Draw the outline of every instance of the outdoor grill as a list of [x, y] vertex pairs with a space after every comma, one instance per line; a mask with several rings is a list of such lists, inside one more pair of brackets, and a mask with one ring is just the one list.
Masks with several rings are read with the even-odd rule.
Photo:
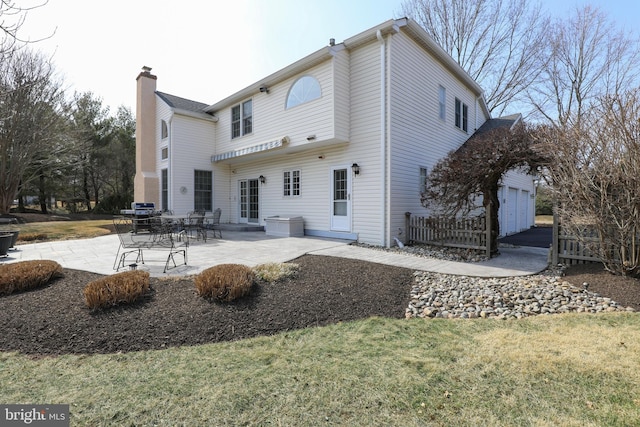
[[133, 218], [133, 231], [137, 233], [138, 229], [148, 229], [149, 225], [149, 219], [160, 215], [162, 212], [155, 210], [155, 203], [151, 202], [132, 202], [131, 209], [124, 209], [119, 212], [123, 215], [128, 216]]

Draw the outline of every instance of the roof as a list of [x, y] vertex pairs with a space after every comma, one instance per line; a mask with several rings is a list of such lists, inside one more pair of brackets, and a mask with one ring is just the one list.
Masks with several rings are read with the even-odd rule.
[[497, 118], [493, 118], [488, 120], [472, 135], [470, 139], [477, 135], [480, 135], [494, 129], [501, 128], [508, 128], [510, 129], [523, 118], [520, 114], [514, 114], [512, 115]]
[[199, 113], [205, 113], [204, 109], [208, 106], [208, 104], [202, 103], [184, 98], [161, 92], [157, 91], [156, 90], [156, 94], [166, 103], [172, 108]]

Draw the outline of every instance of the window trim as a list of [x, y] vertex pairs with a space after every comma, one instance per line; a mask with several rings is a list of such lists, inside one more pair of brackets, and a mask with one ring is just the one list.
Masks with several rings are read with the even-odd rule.
[[[253, 133], [253, 100], [250, 98], [231, 107], [231, 139], [238, 138]], [[233, 114], [237, 112], [237, 115]]]
[[[419, 194], [422, 195], [427, 190], [428, 168], [424, 166], [419, 166], [419, 175], [418, 186]], [[423, 172], [424, 170], [424, 174], [423, 176]]]
[[[285, 103], [285, 110], [291, 109], [303, 104], [322, 98], [322, 88], [318, 79], [311, 75], [307, 74], [301, 76], [294, 81], [291, 85], [288, 91]], [[301, 83], [304, 79], [310, 79], [316, 84], [313, 86], [317, 86], [318, 94], [311, 98], [306, 98], [302, 99], [296, 95], [295, 101], [292, 97], [294, 91]]]
[[291, 169], [289, 170], [283, 170], [283, 191], [282, 195], [286, 198], [301, 197], [301, 169]]
[[[194, 210], [203, 210], [208, 212], [212, 211], [213, 205], [213, 172], [210, 170], [206, 170], [194, 169], [193, 179], [194, 189], [194, 194], [193, 198], [194, 204]], [[208, 188], [206, 189], [199, 188], [198, 173], [202, 173], [207, 174], [209, 179], [207, 183]], [[204, 205], [204, 210], [199, 204], [199, 197], [202, 197], [203, 193], [209, 195], [208, 199]]]
[[443, 85], [439, 85], [438, 93], [439, 111], [439, 117], [442, 121], [446, 121], [446, 89]]
[[460, 99], [456, 97], [454, 103], [455, 121], [454, 123], [456, 127], [460, 129], [466, 133], [468, 133], [468, 105], [460, 100]]
[[168, 126], [167, 122], [163, 119], [161, 121], [161, 139], [163, 140], [168, 138]]

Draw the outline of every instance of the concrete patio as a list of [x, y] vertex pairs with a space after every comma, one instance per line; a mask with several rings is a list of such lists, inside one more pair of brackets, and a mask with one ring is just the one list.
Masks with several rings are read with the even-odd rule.
[[[351, 245], [352, 241], [312, 237], [276, 237], [267, 235], [262, 231], [224, 231], [222, 240], [209, 238], [206, 242], [192, 240], [189, 247], [187, 265], [180, 265], [182, 256], [176, 255], [177, 267], [163, 273], [164, 266], [168, 254], [168, 250], [144, 250], [145, 264], [137, 267], [150, 272], [153, 277], [181, 276], [196, 274], [214, 265], [226, 263], [237, 263], [253, 266], [268, 262], [286, 262], [306, 254], [322, 255], [349, 258], [425, 271], [481, 277], [502, 277], [530, 275], [544, 270], [547, 265], [548, 249], [528, 247], [500, 247], [501, 255], [490, 260], [476, 263], [455, 262], [414, 256]], [[18, 245], [16, 249], [10, 250], [8, 257], [0, 259], [0, 263], [40, 259], [55, 260], [66, 268], [89, 271], [106, 275], [115, 273], [113, 266], [120, 243], [116, 233], [96, 238], [25, 244]], [[136, 260], [131, 256], [127, 261], [132, 263]]]

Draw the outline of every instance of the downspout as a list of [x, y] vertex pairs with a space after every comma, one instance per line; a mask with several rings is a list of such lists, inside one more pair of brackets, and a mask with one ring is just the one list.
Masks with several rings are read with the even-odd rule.
[[387, 101], [386, 90], [386, 46], [385, 41], [380, 30], [378, 30], [375, 35], [380, 43], [380, 95], [381, 101], [380, 108], [381, 142], [380, 140], [381, 158], [381, 187], [381, 211], [382, 229], [381, 242], [383, 247], [389, 247], [387, 239], [387, 174], [386, 119], [386, 105]]
[[[167, 180], [168, 178], [167, 188], [168, 192], [167, 197], [167, 208], [175, 212], [175, 208], [173, 205], [173, 185], [174, 181], [173, 177], [174, 171], [173, 165], [172, 142], [173, 131], [172, 129], [173, 111], [167, 121], [168, 131], [168, 140], [167, 144], [168, 150], [168, 169]], [[160, 200], [162, 200], [162, 196], [161, 194]], [[161, 192], [162, 194], [162, 187]]]

